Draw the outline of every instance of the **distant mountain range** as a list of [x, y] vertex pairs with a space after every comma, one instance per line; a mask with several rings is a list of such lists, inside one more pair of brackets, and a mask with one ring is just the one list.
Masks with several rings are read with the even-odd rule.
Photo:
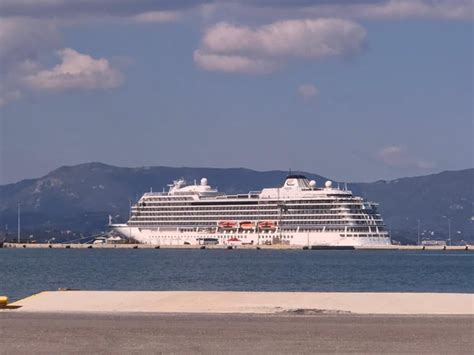
[[[3, 235], [7, 225], [11, 236], [16, 233], [18, 203], [21, 203], [21, 215], [22, 229], [27, 233], [34, 233], [37, 238], [54, 236], [63, 239], [81, 234], [89, 234], [105, 230], [109, 214], [114, 215], [114, 221], [126, 221], [129, 213], [129, 204], [136, 201], [145, 191], [152, 189], [160, 191], [176, 178], [182, 177], [191, 182], [206, 176], [211, 184], [221, 191], [229, 193], [245, 193], [251, 190], [259, 190], [265, 187], [276, 187], [282, 184], [287, 172], [281, 171], [270, 171], [262, 172], [241, 168], [222, 169], [210, 168], [183, 168], [161, 167], [126, 168], [116, 167], [100, 163], [89, 163], [73, 166], [65, 166], [55, 170], [43, 177], [0, 186], [0, 230]], [[416, 240], [418, 220], [420, 220], [424, 238], [446, 238], [448, 234], [448, 220], [450, 221], [453, 240], [473, 241], [474, 168], [457, 171], [448, 171], [431, 175], [368, 183], [351, 183], [347, 186], [355, 193], [380, 204], [379, 210], [395, 238], [406, 242]], [[308, 178], [313, 179], [321, 186], [327, 178], [319, 175], [304, 173]]]

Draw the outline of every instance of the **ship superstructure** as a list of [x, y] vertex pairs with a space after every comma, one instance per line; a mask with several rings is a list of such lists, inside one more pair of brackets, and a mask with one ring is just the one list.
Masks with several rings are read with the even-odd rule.
[[170, 183], [168, 192], [153, 192], [145, 193], [136, 204], [131, 207], [130, 220], [125, 224], [110, 224], [111, 228], [126, 237], [141, 243], [160, 245], [211, 244], [233, 245], [244, 244], [260, 245], [265, 244], [280, 244], [310, 246], [342, 246], [387, 245], [392, 242], [375, 204], [353, 195], [351, 191], [334, 187], [331, 181], [327, 181], [323, 187], [317, 187], [315, 181], [309, 181], [304, 175], [289, 175], [282, 186], [277, 188], [266, 188], [261, 191], [252, 191], [246, 194], [227, 195], [210, 186], [205, 177], [198, 183], [187, 185], [183, 178]]

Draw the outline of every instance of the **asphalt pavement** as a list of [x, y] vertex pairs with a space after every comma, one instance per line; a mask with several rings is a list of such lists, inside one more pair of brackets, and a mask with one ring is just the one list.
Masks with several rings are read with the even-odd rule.
[[471, 354], [474, 347], [474, 316], [413, 316], [298, 314], [249, 315], [223, 314], [133, 314], [30, 313], [7, 310], [0, 312], [0, 354], [35, 353], [115, 353], [258, 353], [263, 354], [287, 353], [408, 353]]

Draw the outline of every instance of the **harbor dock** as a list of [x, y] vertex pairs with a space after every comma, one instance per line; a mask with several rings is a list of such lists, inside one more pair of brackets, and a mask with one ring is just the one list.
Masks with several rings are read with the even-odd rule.
[[107, 313], [198, 313], [215, 314], [219, 313], [278, 314], [286, 313], [309, 314], [374, 314], [447, 315], [474, 315], [474, 294], [428, 293], [380, 293], [312, 292], [254, 292], [200, 291], [66, 291], [46, 291], [12, 303], [11, 306], [18, 307], [18, 312], [42, 312], [61, 313], [66, 312]]
[[429, 246], [409, 245], [395, 245], [373, 246], [356, 246], [352, 248], [339, 247], [311, 246], [301, 246], [281, 244], [265, 245], [266, 244], [256, 245], [209, 245], [168, 245], [136, 244], [131, 243], [121, 244], [107, 244], [109, 243], [93, 244], [65, 243], [14, 243], [4, 242], [2, 248], [57, 249], [234, 249], [253, 250], [257, 249], [268, 250], [290, 250], [313, 249], [323, 250], [330, 249], [336, 249], [373, 250], [389, 250], [412, 251], [432, 250], [433, 251], [474, 251], [474, 245], [451, 246], [433, 245]]

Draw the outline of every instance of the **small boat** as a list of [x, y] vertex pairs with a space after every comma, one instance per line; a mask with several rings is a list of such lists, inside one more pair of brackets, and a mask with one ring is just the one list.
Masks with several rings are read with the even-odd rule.
[[274, 229], [276, 227], [276, 223], [272, 221], [261, 221], [258, 223], [258, 227], [261, 229], [266, 229], [266, 230], [270, 229]]
[[249, 229], [253, 229], [254, 227], [254, 223], [249, 221], [244, 221], [240, 223], [240, 228], [247, 230]]
[[218, 223], [218, 226], [223, 229], [232, 229], [236, 227], [237, 225], [237, 223], [233, 221], [222, 221]]

